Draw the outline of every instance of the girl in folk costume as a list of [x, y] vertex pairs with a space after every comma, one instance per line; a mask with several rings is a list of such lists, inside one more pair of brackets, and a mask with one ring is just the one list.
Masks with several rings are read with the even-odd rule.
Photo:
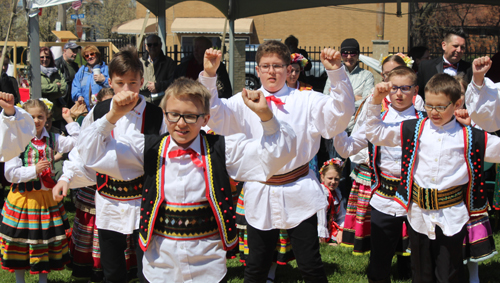
[[287, 75], [286, 83], [288, 87], [297, 89], [302, 91], [303, 90], [312, 90], [313, 88], [312, 86], [306, 83], [298, 81], [300, 74], [304, 69], [308, 62], [308, 58], [307, 60], [302, 54], [298, 53], [292, 53], [291, 56], [291, 63], [290, 63], [292, 67], [291, 72], [289, 75]]
[[78, 124], [72, 121], [69, 109], [63, 109], [63, 117], [68, 124], [66, 128], [72, 136], [68, 137], [46, 132], [45, 125], [52, 103], [45, 99], [27, 101], [22, 107], [32, 116], [35, 123], [36, 135], [20, 156], [12, 159], [5, 164], [5, 177], [12, 185], [2, 211], [3, 220], [0, 229], [0, 243], [2, 268], [16, 273], [16, 282], [24, 282], [25, 270], [29, 270], [31, 274], [39, 274], [39, 282], [47, 282], [47, 274], [52, 270], [61, 270], [69, 260], [67, 232], [70, 228], [63, 205], [53, 200], [51, 190], [57, 183], [52, 179], [53, 161], [55, 152], [69, 152], [75, 145], [79, 130]]
[[[332, 240], [340, 244], [342, 237], [342, 233], [346, 211], [341, 202], [342, 197], [339, 187], [340, 178], [344, 163], [340, 158], [333, 158], [333, 159], [326, 161], [320, 170], [321, 184], [328, 201], [328, 208], [325, 210], [318, 211], [318, 234], [321, 242], [328, 242]], [[338, 245], [335, 243], [330, 243], [330, 245]]]

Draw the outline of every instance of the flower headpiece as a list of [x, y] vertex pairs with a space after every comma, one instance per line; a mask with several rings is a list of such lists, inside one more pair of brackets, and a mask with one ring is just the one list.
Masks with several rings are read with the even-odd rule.
[[307, 65], [308, 61], [302, 54], [298, 53], [292, 53], [291, 56], [291, 64], [298, 63], [302, 69], [303, 68]]
[[[402, 58], [406, 64], [407, 67], [412, 68], [414, 61], [412, 58], [402, 53], [392, 54], [395, 55], [396, 55]], [[385, 61], [385, 59], [393, 55], [389, 55], [382, 58], [381, 63]]]
[[319, 171], [320, 174], [323, 174], [324, 168], [325, 168], [329, 165], [335, 164], [339, 166], [341, 168], [343, 168], [344, 164], [344, 162], [339, 158], [333, 158], [323, 163], [323, 165]]
[[[53, 102], [52, 102], [49, 100], [45, 98], [39, 98], [38, 100], [44, 103], [47, 107], [50, 113], [50, 110], [51, 112], [53, 106]], [[15, 105], [21, 108], [23, 107], [21, 106], [23, 106], [25, 102], [21, 101]]]

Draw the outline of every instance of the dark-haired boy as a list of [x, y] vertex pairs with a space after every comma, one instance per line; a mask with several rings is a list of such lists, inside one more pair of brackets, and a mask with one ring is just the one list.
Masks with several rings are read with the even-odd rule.
[[[245, 282], [265, 282], [269, 269], [280, 229], [287, 229], [299, 269], [306, 282], [327, 282], [319, 250], [316, 213], [327, 205], [322, 189], [315, 175], [308, 167], [308, 163], [318, 152], [321, 137], [329, 139], [345, 129], [354, 111], [354, 97], [352, 88], [341, 62], [340, 52], [325, 47], [321, 54], [322, 62], [332, 83], [331, 92], [328, 96], [312, 91], [299, 91], [286, 86], [286, 76], [291, 72], [290, 51], [283, 43], [276, 41], [268, 41], [258, 47], [256, 58], [256, 70], [262, 84], [260, 91], [264, 93], [269, 106], [277, 118], [290, 124], [296, 132], [299, 151], [296, 158], [281, 168], [276, 175], [267, 182], [245, 182], [245, 216], [247, 223], [249, 255], [246, 260]], [[216, 71], [222, 55], [220, 51], [210, 49], [205, 52], [204, 70], [198, 78], [212, 93], [209, 127], [219, 134], [224, 135], [243, 133], [250, 138], [262, 137], [262, 131], [258, 125], [258, 117], [246, 108], [240, 94], [235, 95], [229, 99], [219, 99], [216, 94]]]
[[161, 103], [169, 134], [161, 135], [146, 135], [136, 132], [131, 135], [112, 139], [113, 124], [132, 108], [139, 96], [132, 92], [122, 92], [115, 95], [111, 111], [86, 130], [77, 147], [87, 166], [118, 178], [125, 176], [146, 176], [140, 215], [140, 236], [139, 243], [144, 250], [144, 275], [149, 282], [225, 282], [226, 266], [225, 251], [234, 247], [237, 243], [235, 219], [235, 207], [232, 201], [229, 177], [244, 181], [266, 181], [296, 155], [296, 137], [290, 126], [277, 120], [269, 108], [262, 92], [244, 92], [243, 98], [248, 108], [259, 118], [263, 134], [262, 139], [249, 139], [242, 134], [225, 137], [205, 134], [201, 129], [210, 120], [210, 92], [197, 81], [181, 77], [169, 87]]
[[384, 124], [380, 118], [380, 104], [392, 87], [391, 83], [381, 83], [376, 85], [372, 102], [368, 104], [368, 114], [370, 118], [366, 125], [366, 135], [369, 141], [378, 146], [402, 146], [401, 171], [402, 178], [397, 190], [395, 200], [408, 211], [408, 216], [412, 266], [413, 282], [465, 282], [467, 278], [464, 273], [462, 246], [466, 232], [465, 225], [471, 216], [479, 215], [487, 212], [487, 198], [484, 186], [484, 162], [496, 163], [500, 161], [500, 138], [488, 134], [481, 130], [460, 124], [455, 118], [454, 111], [461, 108], [461, 86], [453, 77], [446, 74], [437, 74], [425, 86], [426, 100], [425, 108], [429, 117], [405, 121], [400, 125]]
[[[86, 166], [82, 168], [85, 164], [80, 158], [79, 153], [74, 150], [70, 154], [71, 161], [65, 163], [63, 169], [64, 173], [57, 186], [53, 189], [54, 197], [59, 200], [66, 194], [69, 183], [73, 189], [96, 184], [91, 181], [94, 177], [97, 182], [97, 192], [95, 196], [96, 226], [98, 230], [100, 250], [100, 260], [106, 282], [125, 282], [127, 278], [127, 269], [124, 252], [127, 246], [126, 235], [132, 235], [135, 245], [138, 241], [139, 233], [139, 214], [144, 180], [144, 176], [136, 176], [132, 177], [125, 175], [120, 179], [113, 178], [98, 171], [91, 176], [93, 171]], [[166, 132], [166, 126], [163, 122], [163, 114], [160, 108], [147, 102], [140, 94], [137, 104], [117, 122], [112, 134], [113, 138], [117, 138], [121, 136], [131, 136], [135, 133], [154, 134], [161, 134]], [[143, 66], [134, 47], [124, 47], [116, 54], [109, 65], [109, 84], [115, 93], [126, 92], [138, 93], [144, 81], [143, 76]], [[88, 114], [82, 124], [82, 130], [86, 129], [95, 121], [108, 113], [112, 107], [112, 100], [106, 100], [96, 105]], [[142, 250], [136, 244], [137, 270], [138, 279], [143, 283], [142, 266]], [[64, 195], [58, 195], [62, 189]], [[125, 162], [119, 166], [126, 166]]]

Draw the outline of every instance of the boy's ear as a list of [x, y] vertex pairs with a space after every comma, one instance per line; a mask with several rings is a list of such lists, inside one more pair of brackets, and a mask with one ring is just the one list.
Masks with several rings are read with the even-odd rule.
[[419, 87], [417, 84], [414, 88], [415, 91], [414, 96], [418, 95], [419, 91]]
[[203, 122], [202, 127], [207, 125], [208, 122], [210, 118], [210, 114], [205, 114], [207, 115], [203, 116]]
[[140, 87], [142, 87], [144, 83], [144, 77], [141, 77], [141, 82]]
[[112, 80], [110, 76], [108, 79], [108, 84], [111, 88], [112, 82]]
[[287, 67], [287, 76], [289, 76], [291, 74], [292, 66], [290, 63]]

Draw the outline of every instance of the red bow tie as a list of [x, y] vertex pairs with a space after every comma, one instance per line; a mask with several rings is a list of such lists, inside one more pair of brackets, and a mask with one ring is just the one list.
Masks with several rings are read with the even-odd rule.
[[190, 155], [191, 159], [196, 166], [201, 167], [203, 166], [203, 163], [197, 157], [198, 155], [199, 154], [192, 149], [190, 148], [186, 150], [180, 149], [171, 151], [167, 154], [169, 158], [173, 158], [185, 155], [187, 154]]
[[443, 69], [445, 69], [450, 68], [450, 67], [455, 69], [455, 71], [458, 67], [458, 64], [456, 63], [457, 64], [444, 63], [443, 65]]
[[35, 137], [31, 140], [32, 144], [34, 144], [36, 146], [40, 146], [40, 147], [46, 144], [46, 139], [45, 135], [42, 139], [38, 139]]
[[278, 98], [273, 95], [266, 97], [266, 101], [268, 102], [271, 101], [275, 103], [277, 105], [283, 105], [285, 104], [282, 100]]

